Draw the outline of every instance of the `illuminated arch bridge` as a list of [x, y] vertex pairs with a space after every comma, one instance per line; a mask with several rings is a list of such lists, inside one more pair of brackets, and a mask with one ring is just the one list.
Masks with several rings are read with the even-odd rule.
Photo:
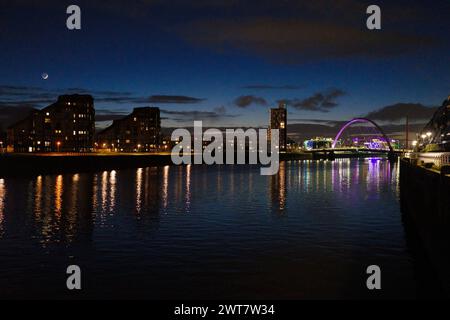
[[[336, 158], [369, 157], [379, 153], [387, 154], [389, 160], [394, 161], [396, 160], [401, 151], [395, 151], [389, 139], [381, 127], [372, 120], [365, 118], [355, 118], [346, 123], [339, 131], [332, 144], [331, 148], [309, 150], [308, 152], [313, 153], [313, 159], [327, 159], [332, 160]], [[369, 124], [370, 126], [375, 128], [385, 141], [388, 148], [355, 148], [354, 146], [348, 147], [342, 147], [336, 148], [336, 147], [344, 132], [351, 126], [358, 123]]]
[[332, 144], [332, 149], [335, 149], [338, 142], [341, 137], [346, 130], [348, 128], [353, 125], [357, 123], [364, 123], [369, 124], [376, 128], [378, 132], [382, 135], [386, 142], [388, 146], [390, 154], [391, 153], [395, 152], [394, 151], [389, 139], [383, 130], [378, 124], [371, 120], [366, 118], [354, 118], [345, 124], [340, 130], [334, 140]]

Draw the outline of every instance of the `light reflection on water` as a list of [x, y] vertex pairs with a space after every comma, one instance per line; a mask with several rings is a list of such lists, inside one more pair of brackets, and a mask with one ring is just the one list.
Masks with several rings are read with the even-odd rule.
[[100, 172], [0, 179], [0, 254], [3, 258], [0, 270], [9, 277], [0, 277], [1, 295], [20, 296], [58, 296], [67, 294], [61, 287], [55, 274], [65, 275], [65, 267], [72, 262], [88, 268], [86, 296], [132, 296], [152, 298], [220, 297], [229, 298], [322, 298], [366, 296], [364, 272], [366, 266], [373, 263], [382, 265], [386, 282], [383, 291], [383, 297], [409, 297], [418, 295], [417, 288], [421, 282], [402, 222], [398, 204], [399, 188], [398, 164], [391, 165], [384, 159], [353, 160], [341, 159], [334, 161], [295, 161], [281, 162], [278, 174], [268, 177], [260, 175], [258, 166], [171, 166]]
[[5, 180], [4, 179], [0, 179], [0, 238], [3, 234], [3, 229], [4, 211], [6, 194]]

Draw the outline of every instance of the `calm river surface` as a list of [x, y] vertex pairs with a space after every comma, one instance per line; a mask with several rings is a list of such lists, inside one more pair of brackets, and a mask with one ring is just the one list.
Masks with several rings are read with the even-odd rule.
[[[382, 159], [313, 161], [282, 161], [279, 173], [273, 177], [261, 176], [257, 166], [169, 166], [89, 173], [0, 178], [0, 298], [120, 298], [255, 298], [288, 299], [311, 298], [400, 298], [430, 297], [439, 293], [433, 273], [409, 223], [403, 219], [399, 206], [399, 177], [398, 166]], [[82, 291], [70, 293], [66, 288], [66, 267], [71, 264], [80, 265], [82, 272]], [[375, 292], [366, 290], [366, 267], [372, 264], [380, 265], [382, 272], [382, 291]]]

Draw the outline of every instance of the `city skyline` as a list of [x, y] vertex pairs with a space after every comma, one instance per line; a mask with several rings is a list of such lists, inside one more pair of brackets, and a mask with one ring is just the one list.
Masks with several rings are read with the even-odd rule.
[[[172, 7], [160, 1], [144, 1], [131, 10], [119, 1], [113, 1], [106, 7], [82, 1], [78, 3], [82, 11], [82, 30], [70, 31], [65, 28], [65, 2], [44, 1], [35, 8], [31, 2], [7, 2], [0, 16], [6, 27], [0, 29], [7, 49], [0, 53], [4, 78], [0, 83], [0, 105], [3, 121], [9, 114], [26, 107], [43, 107], [61, 94], [80, 93], [92, 94], [96, 102], [98, 126], [104, 128], [113, 120], [131, 112], [134, 107], [151, 106], [161, 107], [162, 127], [186, 126], [194, 120], [202, 120], [209, 126], [266, 127], [268, 117], [267, 110], [282, 100], [287, 103], [289, 124], [304, 123], [312, 125], [343, 121], [359, 116], [370, 116], [384, 124], [401, 124], [405, 115], [410, 114], [411, 122], [425, 123], [449, 92], [448, 45], [444, 40], [450, 29], [443, 16], [448, 4], [441, 0], [431, 8], [423, 1], [409, 2], [406, 14], [402, 1], [392, 4], [381, 1], [383, 28], [379, 31], [364, 30], [366, 15], [363, 3], [349, 0], [332, 7], [327, 0], [309, 4], [287, 1], [281, 4], [263, 2], [256, 7], [252, 1], [241, 3], [214, 1], [194, 4], [178, 0]], [[23, 38], [29, 38], [24, 49]], [[310, 32], [314, 40], [307, 39]]]
[[450, 85], [449, 0], [311, 0], [137, 0], [131, 1], [1, 0], [0, 11], [0, 216], [0, 300], [51, 300], [144, 299], [152, 317], [159, 319], [183, 317], [258, 316], [281, 319], [300, 312], [299, 300], [372, 300], [437, 299], [450, 298]]

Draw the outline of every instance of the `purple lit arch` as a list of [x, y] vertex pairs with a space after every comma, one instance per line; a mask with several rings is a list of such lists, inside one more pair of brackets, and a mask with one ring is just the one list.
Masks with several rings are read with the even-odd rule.
[[333, 150], [335, 148], [338, 141], [342, 135], [345, 130], [350, 126], [356, 123], [368, 123], [372, 125], [380, 132], [387, 143], [390, 151], [393, 152], [393, 148], [392, 147], [389, 139], [380, 126], [373, 121], [369, 119], [365, 118], [355, 118], [345, 124], [338, 133], [336, 137], [333, 142], [332, 146]]

